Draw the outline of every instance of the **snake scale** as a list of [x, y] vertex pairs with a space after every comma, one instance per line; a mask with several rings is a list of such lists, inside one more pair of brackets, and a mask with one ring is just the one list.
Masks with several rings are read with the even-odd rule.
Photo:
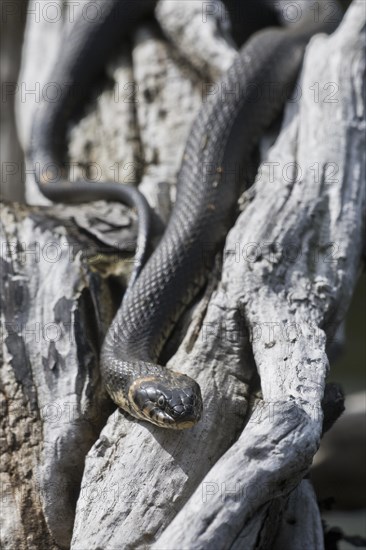
[[[315, 32], [333, 30], [335, 23], [314, 21], [314, 17], [307, 17], [296, 26], [267, 28], [254, 34], [239, 51], [233, 65], [223, 77], [219, 90], [237, 90], [233, 93], [212, 95], [202, 106], [190, 131], [178, 177], [176, 202], [164, 235], [149, 259], [143, 265], [149, 231], [149, 209], [143, 196], [135, 189], [112, 182], [95, 183], [87, 180], [70, 183], [63, 171], [62, 160], [66, 139], [66, 123], [86, 100], [86, 93], [121, 40], [141, 18], [154, 12], [155, 2], [150, 0], [105, 0], [100, 3], [100, 17], [91, 24], [82, 16], [76, 21], [50, 77], [51, 82], [69, 82], [67, 90], [57, 102], [40, 104], [33, 122], [30, 157], [48, 170], [42, 170], [36, 179], [41, 192], [51, 200], [78, 203], [101, 199], [121, 201], [137, 208], [139, 219], [139, 232], [135, 267], [127, 292], [106, 336], [101, 353], [101, 370], [104, 383], [112, 399], [131, 415], [162, 427], [180, 429], [191, 427], [199, 420], [202, 413], [202, 400], [199, 385], [186, 375], [171, 371], [158, 364], [159, 355], [177, 320], [204, 284], [215, 253], [223, 242], [232, 222], [242, 182], [240, 176], [262, 134], [279, 113], [297, 76], [307, 42]], [[277, 84], [269, 94], [269, 83]]]

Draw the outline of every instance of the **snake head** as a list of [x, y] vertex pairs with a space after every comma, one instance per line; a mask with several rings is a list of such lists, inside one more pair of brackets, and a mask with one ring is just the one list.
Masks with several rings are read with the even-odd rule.
[[128, 392], [129, 402], [134, 414], [137, 418], [146, 420], [158, 426], [173, 429], [184, 429], [192, 427], [199, 421], [202, 411], [202, 399], [199, 385], [192, 379], [185, 375], [175, 372], [172, 377], [167, 370], [164, 376], [151, 375], [139, 378], [133, 382]]

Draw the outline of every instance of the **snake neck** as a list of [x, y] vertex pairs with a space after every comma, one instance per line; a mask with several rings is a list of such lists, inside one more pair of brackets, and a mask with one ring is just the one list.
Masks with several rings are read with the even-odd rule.
[[139, 418], [135, 410], [129, 397], [130, 390], [136, 380], [145, 379], [149, 377], [153, 377], [157, 379], [163, 379], [167, 373], [155, 363], [140, 360], [134, 363], [130, 361], [126, 361], [111, 354], [105, 346], [101, 359], [103, 363], [103, 378], [105, 387], [115, 403], [127, 411], [133, 416]]

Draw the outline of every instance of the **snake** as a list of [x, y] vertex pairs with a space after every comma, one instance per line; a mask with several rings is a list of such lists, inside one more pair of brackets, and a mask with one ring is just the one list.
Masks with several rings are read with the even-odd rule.
[[[100, 364], [102, 379], [108, 394], [119, 407], [136, 419], [149, 422], [158, 427], [180, 430], [195, 426], [204, 412], [200, 385], [189, 376], [169, 369], [158, 362], [161, 352], [179, 318], [204, 286], [215, 255], [220, 249], [233, 222], [243, 181], [242, 174], [264, 132], [281, 112], [289, 91], [296, 81], [308, 41], [316, 32], [331, 32], [338, 22], [306, 16], [297, 24], [262, 29], [252, 35], [238, 51], [232, 66], [223, 76], [218, 89], [237, 92], [212, 94], [201, 106], [189, 133], [177, 179], [177, 196], [167, 227], [155, 250], [147, 257], [147, 245], [150, 229], [150, 210], [145, 198], [136, 188], [113, 182], [97, 182], [86, 179], [70, 182], [63, 164], [68, 122], [84, 105], [96, 79], [119, 44], [143, 18], [153, 14], [156, 2], [149, 0], [100, 0], [92, 3], [100, 8], [99, 18], [91, 24], [85, 17], [79, 17], [73, 25], [50, 77], [51, 82], [69, 82], [61, 98], [54, 102], [41, 102], [34, 115], [29, 156], [43, 168], [35, 176], [40, 191], [53, 202], [80, 203], [103, 199], [122, 202], [137, 209], [139, 226], [134, 269], [122, 302], [107, 332], [101, 349]], [[270, 83], [278, 84], [271, 90], [267, 89]]]

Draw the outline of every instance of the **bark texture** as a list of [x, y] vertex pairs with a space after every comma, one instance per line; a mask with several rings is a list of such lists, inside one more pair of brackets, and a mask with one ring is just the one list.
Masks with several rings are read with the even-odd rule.
[[[323, 534], [312, 486], [304, 477], [318, 448], [323, 422], [321, 407], [328, 365], [325, 349], [347, 311], [361, 264], [365, 218], [365, 134], [364, 71], [365, 12], [363, 0], [354, 1], [333, 36], [316, 36], [309, 45], [299, 82], [286, 108], [279, 137], [270, 149], [263, 144], [264, 157], [253, 187], [241, 197], [241, 213], [231, 231], [203, 297], [190, 311], [179, 332], [185, 336], [167, 366], [193, 376], [201, 385], [204, 403], [203, 420], [192, 430], [173, 434], [133, 420], [112, 407], [101, 386], [98, 368], [98, 355], [103, 336], [122, 295], [123, 283], [130, 269], [136, 230], [135, 215], [122, 206], [100, 203], [79, 207], [3, 206], [3, 351], [2, 384], [6, 472], [2, 473], [6, 493], [2, 536], [4, 548], [132, 549], [152, 547], [157, 549], [196, 548], [323, 548]], [[70, 135], [70, 166], [77, 172], [95, 162], [101, 178], [115, 176], [121, 183], [139, 181], [162, 226], [170, 214], [176, 176], [190, 125], [202, 101], [202, 89], [209, 90], [197, 73], [212, 53], [197, 55], [194, 70], [180, 54], [191, 35], [180, 37], [186, 26], [167, 18], [172, 2], [161, 3], [156, 14], [162, 29], [177, 45], [168, 44], [153, 21], [135, 31], [131, 56], [127, 44], [108, 68], [109, 80]], [[232, 51], [224, 42], [225, 28], [213, 17], [204, 34], [208, 52], [216, 51], [213, 73], [225, 70]], [[30, 78], [49, 23], [27, 23], [28, 47], [23, 56], [23, 79]], [[20, 105], [18, 111], [25, 147], [34, 105]], [[195, 2], [188, 2], [192, 24], [202, 25]], [[30, 183], [27, 191], [34, 204], [40, 199]]]

